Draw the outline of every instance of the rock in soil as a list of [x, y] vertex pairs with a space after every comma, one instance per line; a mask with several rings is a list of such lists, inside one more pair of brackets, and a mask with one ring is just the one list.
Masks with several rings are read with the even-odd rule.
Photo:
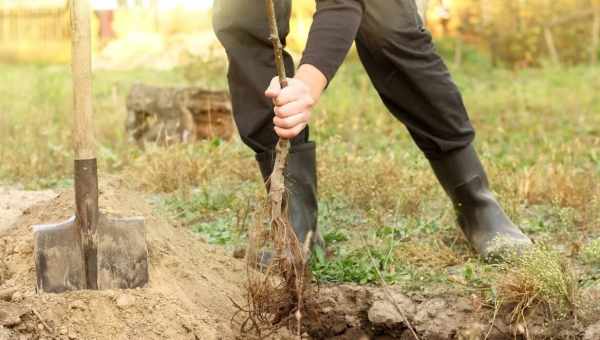
[[116, 300], [117, 307], [124, 308], [131, 306], [135, 304], [135, 297], [131, 295], [127, 294], [121, 294]]
[[395, 291], [391, 291], [389, 297], [381, 291], [374, 293], [374, 301], [368, 312], [367, 316], [372, 328], [379, 332], [383, 332], [389, 335], [393, 335], [400, 337], [408, 327], [406, 320], [412, 320], [416, 310], [415, 304], [411, 299], [399, 292]]

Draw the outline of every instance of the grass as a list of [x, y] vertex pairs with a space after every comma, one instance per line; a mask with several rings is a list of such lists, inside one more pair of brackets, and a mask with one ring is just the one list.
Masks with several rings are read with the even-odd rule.
[[539, 308], [543, 308], [549, 311], [549, 314], [555, 317], [563, 317], [576, 314], [581, 303], [581, 295], [575, 275], [567, 260], [558, 252], [543, 245], [539, 245], [524, 253], [516, 255], [513, 259], [502, 265], [503, 274], [494, 284], [499, 304], [506, 304], [511, 306], [512, 322], [526, 323], [526, 315]]
[[[464, 294], [481, 294], [495, 301], [519, 303], [515, 296], [525, 296], [555, 307], [577, 302], [570, 297], [580, 288], [599, 287], [600, 183], [600, 68], [584, 66], [513, 71], [492, 68], [480, 58], [453, 72], [478, 132], [476, 146], [491, 178], [493, 188], [509, 215], [535, 240], [548, 246], [505, 268], [485, 264], [476, 257], [457, 230], [450, 203], [435, 180], [428, 165], [404, 129], [382, 106], [361, 66], [351, 59], [341, 70], [315, 111], [312, 134], [319, 146], [320, 227], [330, 246], [329, 254], [317, 253], [311, 265], [316, 279], [323, 282], [377, 283], [376, 268], [382, 271], [388, 281], [414, 291], [452, 290]], [[193, 146], [150, 148], [143, 153], [128, 142], [124, 134], [125, 100], [129, 86], [137, 81], [163, 85], [201, 85], [218, 89], [226, 85], [222, 68], [209, 69], [205, 77], [198, 70], [180, 69], [169, 71], [140, 70], [119, 72], [99, 71], [95, 73], [94, 103], [101, 172], [123, 175], [134, 189], [161, 194], [161, 206], [181, 223], [204, 236], [208, 242], [231, 246], [243, 244], [253, 213], [264, 199], [264, 190], [251, 152], [237, 139], [231, 142], [205, 141]], [[30, 189], [71, 186], [70, 124], [71, 120], [69, 70], [61, 65], [0, 65], [3, 76], [0, 91], [0, 184], [21, 183]], [[564, 276], [572, 270], [578, 274], [573, 277]]]
[[600, 239], [595, 239], [585, 246], [582, 252], [582, 257], [584, 262], [589, 265], [600, 266]]

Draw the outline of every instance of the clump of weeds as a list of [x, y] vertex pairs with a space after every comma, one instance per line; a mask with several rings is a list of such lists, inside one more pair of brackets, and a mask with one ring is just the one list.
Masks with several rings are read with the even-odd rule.
[[582, 249], [581, 255], [583, 262], [589, 265], [600, 266], [600, 238], [592, 241]]
[[513, 324], [527, 325], [528, 316], [541, 312], [551, 319], [577, 318], [579, 308], [581, 304], [581, 293], [576, 276], [569, 262], [558, 252], [544, 245], [537, 245], [520, 253], [509, 256], [504, 264], [500, 265], [501, 273], [493, 288], [495, 292], [495, 305], [499, 308], [505, 307], [509, 308], [511, 320]]

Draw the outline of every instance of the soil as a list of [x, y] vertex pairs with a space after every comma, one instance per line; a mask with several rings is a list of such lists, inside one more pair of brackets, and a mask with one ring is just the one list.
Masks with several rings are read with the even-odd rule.
[[[73, 196], [71, 192], [24, 192], [17, 190], [0, 189], [0, 225], [11, 226], [0, 229], [0, 340], [66, 339], [248, 339], [253, 337], [238, 334], [239, 327], [231, 322], [236, 310], [232, 301], [243, 301], [246, 267], [243, 260], [236, 259], [221, 248], [208, 245], [202, 239], [160, 215], [152, 204], [150, 196], [128, 191], [117, 180], [101, 185], [101, 206], [104, 211], [121, 216], [145, 216], [150, 262], [150, 283], [148, 287], [134, 290], [83, 291], [60, 294], [36, 293], [31, 225], [63, 221], [73, 214]], [[475, 297], [468, 298], [446, 291], [434, 293], [406, 295], [397, 287], [389, 287], [394, 304], [382, 288], [350, 285], [320, 287], [308, 301], [310, 312], [305, 321], [306, 339], [414, 339], [409, 323], [421, 339], [501, 339], [524, 338], [524, 325], [510, 325], [500, 316], [491, 327], [491, 310]], [[589, 322], [586, 329], [582, 323], [571, 321], [547, 325], [541, 315], [532, 317], [527, 329], [531, 338], [596, 339], [600, 333], [600, 323]], [[282, 330], [273, 339], [290, 339], [290, 334]]]
[[49, 200], [57, 195], [57, 193], [51, 190], [41, 191], [25, 191], [15, 188], [0, 188], [0, 232], [6, 229], [14, 223], [16, 219], [20, 216], [25, 209], [41, 201]]
[[[237, 337], [229, 322], [235, 310], [230, 299], [241, 300], [246, 269], [243, 262], [232, 258], [221, 251], [206, 244], [189, 232], [169, 223], [155, 214], [150, 204], [141, 195], [117, 189], [118, 183], [102, 189], [100, 204], [103, 210], [112, 214], [124, 216], [145, 216], [147, 239], [150, 255], [150, 271], [151, 283], [147, 288], [124, 291], [84, 291], [61, 294], [44, 294], [35, 292], [35, 271], [33, 259], [32, 224], [59, 222], [73, 215], [73, 194], [67, 190], [48, 200], [48, 195], [39, 195], [47, 199], [26, 209], [10, 228], [0, 233], [0, 301], [5, 300], [0, 305], [0, 339], [231, 339]], [[30, 198], [36, 194], [19, 193]]]

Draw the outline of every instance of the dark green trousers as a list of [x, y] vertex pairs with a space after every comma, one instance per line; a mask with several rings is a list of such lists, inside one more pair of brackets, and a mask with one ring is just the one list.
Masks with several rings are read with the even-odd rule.
[[[362, 20], [355, 40], [360, 58], [373, 84], [389, 111], [405, 125], [416, 143], [429, 159], [441, 158], [447, 153], [470, 145], [475, 135], [460, 94], [443, 61], [435, 52], [430, 33], [424, 28], [413, 0], [363, 0]], [[272, 149], [277, 140], [272, 121], [273, 113], [272, 104], [263, 93], [276, 72], [263, 0], [216, 0], [213, 23], [217, 36], [225, 48], [229, 59], [228, 77], [236, 124], [243, 141], [258, 153]], [[284, 44], [289, 31], [291, 0], [277, 0], [276, 5], [281, 40]], [[289, 76], [293, 76], [294, 65], [291, 57], [286, 53], [285, 60]], [[299, 145], [308, 141], [308, 128], [292, 142]], [[343, 0], [318, 0], [321, 4], [330, 1], [343, 4]]]

